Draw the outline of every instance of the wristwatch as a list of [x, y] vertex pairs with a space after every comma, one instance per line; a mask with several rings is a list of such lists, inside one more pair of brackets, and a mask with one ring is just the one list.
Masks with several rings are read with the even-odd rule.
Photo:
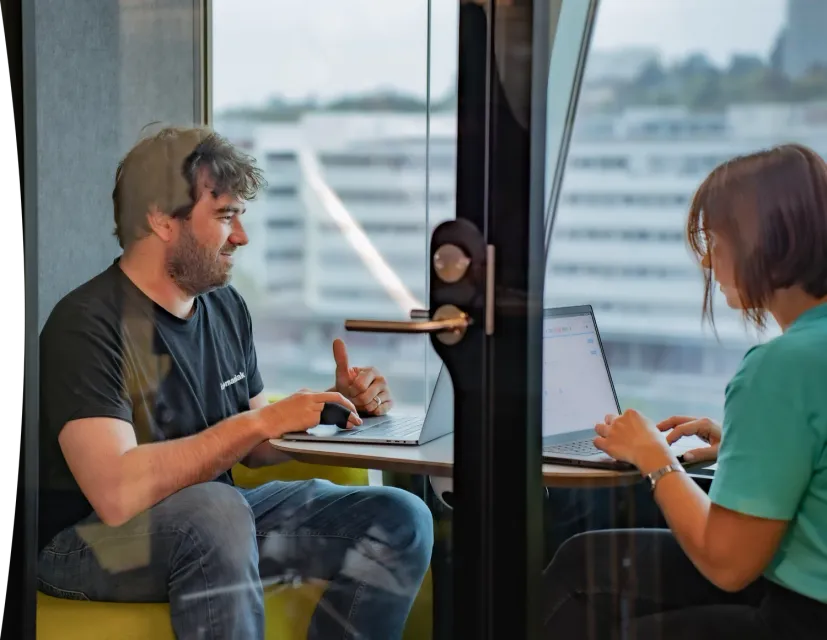
[[678, 461], [649, 473], [646, 477], [650, 483], [651, 491], [654, 492], [658, 480], [668, 473], [675, 472], [685, 472], [684, 467]]

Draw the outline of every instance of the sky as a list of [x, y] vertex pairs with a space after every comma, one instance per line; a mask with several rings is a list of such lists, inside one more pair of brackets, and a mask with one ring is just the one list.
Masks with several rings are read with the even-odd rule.
[[[213, 96], [216, 112], [230, 106], [259, 105], [276, 95], [286, 98], [316, 97], [322, 99], [347, 93], [391, 89], [424, 96], [428, 82], [427, 63], [428, 0], [213, 0]], [[666, 61], [695, 52], [703, 53], [718, 63], [726, 63], [734, 52], [767, 56], [785, 20], [786, 0], [602, 0], [591, 46], [601, 50], [640, 46], [658, 49]], [[458, 0], [431, 0], [431, 91], [436, 97], [450, 89], [456, 73], [457, 20]]]

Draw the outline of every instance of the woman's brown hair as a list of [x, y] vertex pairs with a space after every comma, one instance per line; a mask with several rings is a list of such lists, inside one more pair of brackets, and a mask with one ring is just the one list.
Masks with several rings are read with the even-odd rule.
[[709, 254], [711, 233], [725, 241], [732, 254], [736, 285], [746, 317], [760, 328], [764, 327], [766, 318], [765, 306], [777, 290], [798, 286], [811, 296], [821, 298], [827, 295], [827, 163], [811, 149], [799, 144], [787, 144], [732, 159], [715, 168], [699, 187], [692, 200], [687, 223], [687, 234], [689, 245], [704, 268], [705, 287], [703, 313], [714, 324], [712, 305], [713, 290]]

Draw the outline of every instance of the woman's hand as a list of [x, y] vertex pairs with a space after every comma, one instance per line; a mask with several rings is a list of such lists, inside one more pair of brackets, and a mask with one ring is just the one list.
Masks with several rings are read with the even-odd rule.
[[637, 467], [644, 475], [677, 461], [669, 446], [656, 426], [635, 410], [629, 409], [620, 416], [607, 415], [604, 422], [596, 425], [595, 430], [598, 435], [593, 442], [595, 446], [615, 459], [631, 463]]
[[667, 442], [671, 445], [683, 437], [695, 435], [707, 442], [710, 446], [691, 450], [683, 454], [684, 461], [691, 462], [713, 461], [717, 459], [722, 432], [721, 426], [707, 418], [697, 418], [682, 416], [673, 416], [659, 423], [656, 427], [661, 431], [669, 431], [666, 438]]

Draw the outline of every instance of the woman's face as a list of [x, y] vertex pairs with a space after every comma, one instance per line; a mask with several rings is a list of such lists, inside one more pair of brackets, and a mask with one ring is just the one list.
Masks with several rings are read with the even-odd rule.
[[735, 271], [730, 248], [727, 242], [715, 234], [710, 232], [708, 252], [703, 261], [705, 267], [712, 269], [713, 275], [726, 299], [727, 303], [732, 309], [741, 310], [743, 306], [735, 284]]

